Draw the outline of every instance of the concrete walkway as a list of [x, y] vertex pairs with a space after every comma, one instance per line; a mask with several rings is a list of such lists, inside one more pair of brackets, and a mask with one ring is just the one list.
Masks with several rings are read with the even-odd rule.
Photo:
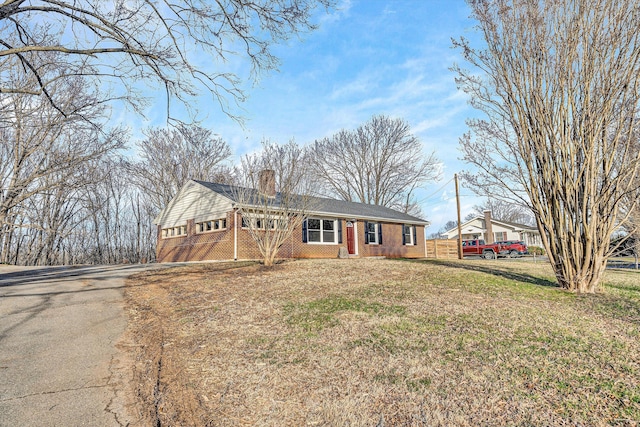
[[130, 421], [123, 404], [116, 395], [124, 393], [123, 380], [113, 373], [120, 355], [114, 346], [126, 328], [126, 318], [123, 308], [123, 294], [124, 278], [147, 267], [133, 265], [114, 266], [23, 268], [0, 266], [0, 426], [126, 426]]

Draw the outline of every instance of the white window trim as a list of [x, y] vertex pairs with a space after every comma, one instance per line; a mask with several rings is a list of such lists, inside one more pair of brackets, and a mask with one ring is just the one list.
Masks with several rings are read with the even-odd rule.
[[[307, 219], [307, 230], [306, 228], [307, 236], [307, 244], [316, 245], [338, 245], [338, 229], [339, 224], [337, 219], [325, 218], [311, 217]], [[320, 235], [321, 241], [317, 242], [315, 241], [311, 241], [309, 235], [309, 230], [308, 221], [311, 220], [321, 220], [320, 227]], [[334, 236], [334, 242], [324, 242], [323, 239], [324, 236], [322, 226], [322, 221], [332, 221], [334, 224], [334, 230], [333, 228]], [[315, 231], [318, 229], [312, 229]]]
[[[379, 236], [379, 231], [380, 223], [376, 222], [368, 222], [369, 226], [373, 224], [374, 226], [374, 233], [375, 241], [371, 241], [371, 238], [369, 237], [369, 241], [368, 244], [371, 245], [378, 245], [380, 244], [378, 240]], [[370, 236], [371, 232], [369, 230], [365, 230], [365, 233], [370, 234], [368, 235]]]
[[[265, 230], [264, 225], [258, 228], [255, 224], [257, 220], [265, 221], [265, 217], [258, 213], [246, 213], [242, 216], [241, 223], [241, 228], [245, 230], [251, 229], [258, 230]], [[278, 224], [284, 224], [283, 230], [288, 227], [288, 222], [285, 216], [279, 215], [274, 215], [266, 218], [267, 221], [270, 220], [272, 221], [271, 225], [270, 230], [274, 230], [278, 229]], [[243, 225], [245, 221], [250, 221], [251, 224], [254, 224], [251, 227]]]
[[[161, 231], [161, 239], [169, 239], [183, 237], [187, 236], [187, 228], [186, 224], [184, 225], [180, 225], [172, 227], [162, 228]], [[181, 232], [184, 231], [184, 233]]]
[[[199, 222], [195, 224], [196, 230], [196, 234], [204, 234], [225, 231], [228, 229], [227, 225], [227, 217], [217, 218]], [[205, 230], [203, 225], [208, 222], [212, 222], [212, 230]], [[224, 228], [220, 226], [220, 221], [224, 221]], [[215, 229], [215, 223], [219, 223], [219, 228]], [[200, 230], [201, 227], [204, 230]]]
[[413, 225], [407, 224], [403, 224], [403, 234], [404, 236], [408, 236], [407, 235], [404, 231], [405, 231], [405, 227], [409, 227], [409, 231], [410, 241], [407, 241], [405, 237], [405, 241], [404, 245], [407, 246], [412, 246], [415, 244], [414, 227]]

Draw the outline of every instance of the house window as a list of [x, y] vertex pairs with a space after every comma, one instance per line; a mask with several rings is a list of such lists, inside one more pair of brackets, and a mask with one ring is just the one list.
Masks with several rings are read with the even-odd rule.
[[381, 226], [379, 223], [369, 222], [365, 222], [365, 244], [381, 244]]
[[406, 245], [413, 245], [416, 243], [415, 236], [415, 227], [411, 225], [405, 225], [407, 224], [403, 225], [403, 244]]
[[338, 232], [336, 232], [337, 228], [337, 220], [327, 219], [310, 218], [306, 220], [306, 232], [307, 242], [312, 243], [328, 243], [332, 244], [337, 243]]
[[286, 229], [288, 222], [285, 217], [281, 216], [268, 215], [266, 216], [258, 214], [246, 213], [242, 218], [242, 228], [250, 228], [254, 230], [264, 230], [266, 225], [268, 229], [272, 230], [281, 229]]
[[161, 232], [162, 238], [167, 238], [185, 236], [187, 233], [187, 229], [186, 225], [183, 225], [179, 226], [162, 229]]
[[196, 229], [198, 233], [203, 233], [207, 232], [225, 230], [226, 228], [226, 218], [220, 218], [222, 219], [211, 220], [200, 222], [196, 224]]
[[507, 232], [494, 232], [494, 242], [503, 241], [504, 241], [508, 239], [507, 235]]
[[322, 220], [322, 238], [323, 242], [335, 242], [335, 231], [336, 227], [335, 225], [335, 221], [326, 220]]

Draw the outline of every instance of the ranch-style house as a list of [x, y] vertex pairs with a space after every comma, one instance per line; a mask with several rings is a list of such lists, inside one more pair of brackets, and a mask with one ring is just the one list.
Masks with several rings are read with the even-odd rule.
[[[384, 207], [325, 198], [310, 197], [311, 202], [301, 226], [294, 229], [291, 236], [279, 249], [277, 258], [336, 258], [339, 254], [350, 257], [395, 257], [418, 258], [426, 256], [425, 228], [430, 223], [419, 218]], [[245, 260], [262, 258], [248, 228], [247, 218], [243, 221], [241, 212], [260, 208], [259, 203], [252, 207], [244, 205], [239, 210], [238, 187], [210, 182], [189, 180], [154, 220], [158, 232], [157, 262], [175, 262], [217, 260]], [[279, 196], [274, 187], [260, 192], [271, 193], [277, 202]]]

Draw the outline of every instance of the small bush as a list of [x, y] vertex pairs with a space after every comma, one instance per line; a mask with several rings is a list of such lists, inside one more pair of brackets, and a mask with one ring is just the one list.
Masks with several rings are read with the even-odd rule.
[[544, 248], [537, 246], [528, 246], [528, 253], [531, 255], [545, 255], [545, 251]]

